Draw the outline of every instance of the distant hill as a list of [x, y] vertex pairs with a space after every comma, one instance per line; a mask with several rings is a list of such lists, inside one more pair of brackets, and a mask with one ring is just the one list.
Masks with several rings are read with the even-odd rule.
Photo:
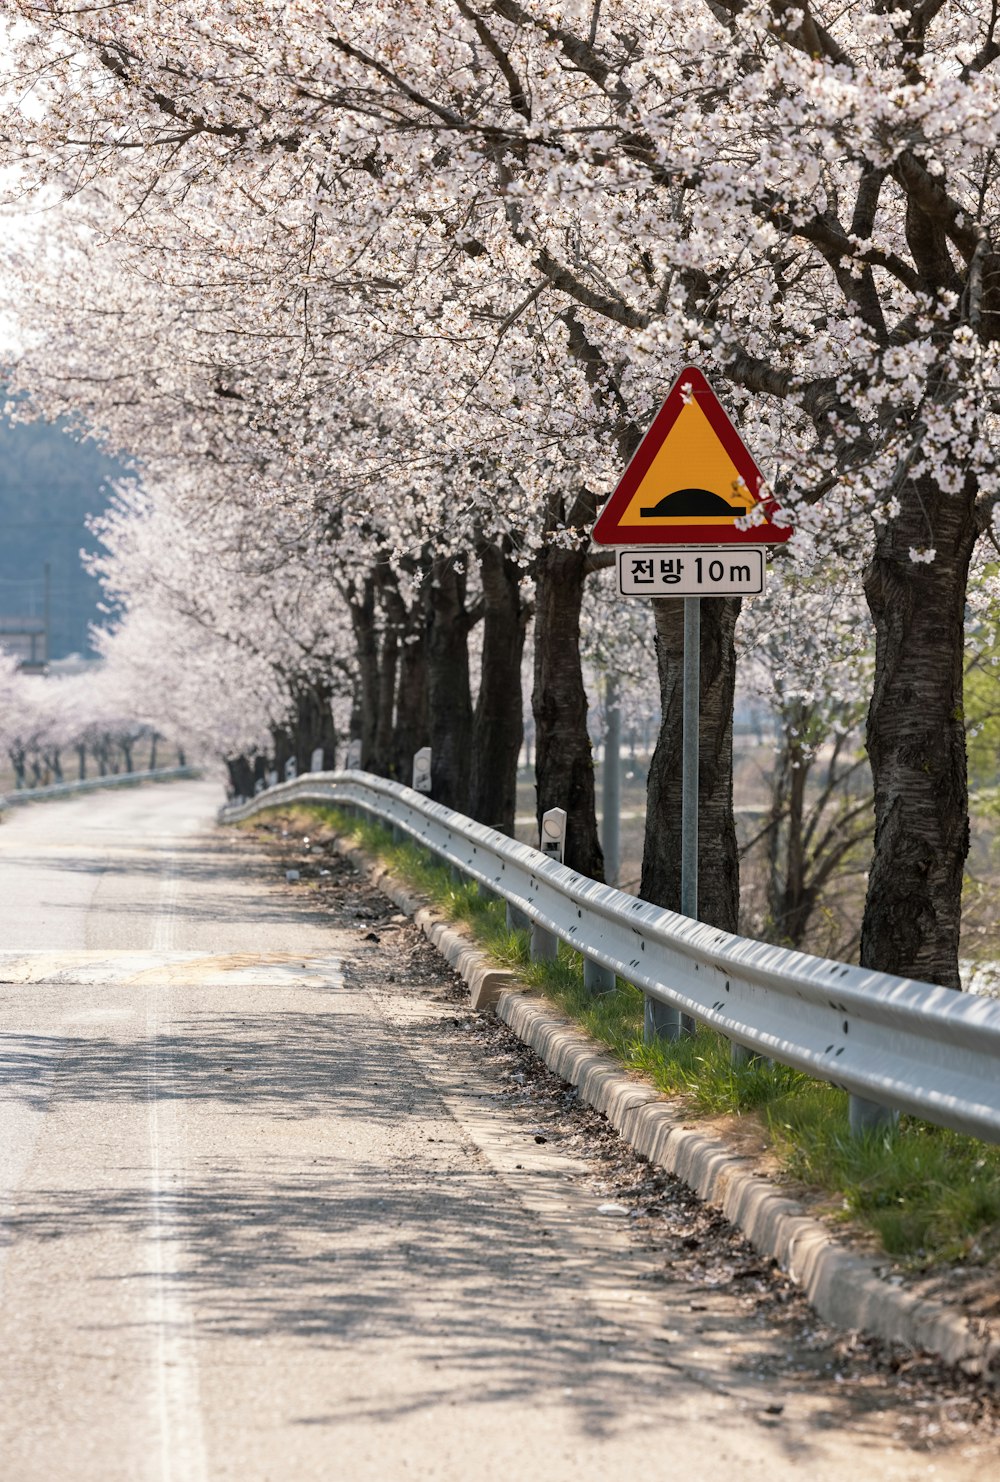
[[44, 604], [44, 567], [50, 565], [51, 658], [59, 659], [73, 652], [89, 653], [88, 626], [99, 617], [100, 585], [83, 571], [80, 549], [94, 550], [97, 543], [84, 527], [87, 516], [101, 512], [110, 501], [109, 481], [124, 474], [122, 467], [87, 443], [80, 443], [60, 427], [42, 423], [11, 427], [0, 422], [0, 619], [42, 617]]

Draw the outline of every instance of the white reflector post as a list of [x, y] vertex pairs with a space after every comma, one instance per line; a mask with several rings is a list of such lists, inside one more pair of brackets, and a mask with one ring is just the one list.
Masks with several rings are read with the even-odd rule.
[[561, 808], [552, 808], [543, 814], [541, 824], [540, 851], [547, 856], [561, 863], [563, 858], [565, 842], [567, 815], [566, 810]]
[[415, 791], [428, 794], [431, 792], [431, 769], [432, 751], [430, 747], [422, 747], [414, 754], [413, 763], [413, 777], [412, 786]]

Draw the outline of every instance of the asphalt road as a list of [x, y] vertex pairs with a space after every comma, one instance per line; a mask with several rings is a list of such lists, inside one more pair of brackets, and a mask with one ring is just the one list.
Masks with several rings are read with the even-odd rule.
[[401, 921], [367, 938], [362, 914], [325, 915], [244, 837], [212, 827], [220, 791], [211, 783], [182, 783], [27, 807], [5, 817], [0, 834], [0, 1469], [4, 1482], [274, 1482], [505, 1479], [706, 1482], [722, 1479], [982, 1478], [986, 1454], [981, 1435], [921, 1451], [899, 1440], [899, 1397], [875, 1392], [847, 1401], [832, 1372], [775, 1385], [780, 1331], [752, 1323], [731, 1303], [706, 1324], [703, 1304], [604, 1206], [574, 1151], [537, 1142], [501, 1103], [473, 1047], [445, 1049], [434, 1028], [453, 1007], [427, 983], [407, 983]]

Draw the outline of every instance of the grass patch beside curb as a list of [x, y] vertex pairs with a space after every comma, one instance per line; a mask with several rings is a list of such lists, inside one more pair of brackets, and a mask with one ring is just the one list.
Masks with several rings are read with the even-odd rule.
[[496, 964], [510, 967], [618, 1057], [624, 1068], [641, 1072], [662, 1092], [682, 1097], [694, 1115], [740, 1114], [756, 1117], [781, 1167], [791, 1178], [840, 1199], [842, 1218], [855, 1220], [875, 1234], [888, 1254], [918, 1268], [960, 1259], [980, 1263], [1000, 1256], [1000, 1148], [904, 1115], [896, 1131], [855, 1138], [849, 1134], [846, 1094], [794, 1070], [760, 1061], [733, 1068], [727, 1039], [707, 1027], [673, 1043], [643, 1044], [643, 994], [620, 978], [613, 992], [593, 997], [583, 986], [583, 956], [561, 943], [555, 962], [530, 962], [528, 932], [507, 929], [503, 902], [483, 897], [475, 884], [455, 882], [450, 871], [411, 843], [395, 843], [388, 828], [321, 805], [297, 805], [286, 812], [320, 820], [378, 859], [454, 921], [464, 923]]

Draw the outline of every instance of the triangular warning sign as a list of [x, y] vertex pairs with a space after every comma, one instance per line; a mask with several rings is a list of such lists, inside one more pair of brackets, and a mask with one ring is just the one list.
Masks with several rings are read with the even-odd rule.
[[[788, 539], [792, 526], [771, 523], [779, 508], [772, 498], [760, 499], [763, 476], [702, 372], [689, 366], [681, 372], [595, 524], [592, 539], [602, 545], [675, 544], [774, 544]], [[759, 521], [739, 529], [735, 522], [757, 509]]]

